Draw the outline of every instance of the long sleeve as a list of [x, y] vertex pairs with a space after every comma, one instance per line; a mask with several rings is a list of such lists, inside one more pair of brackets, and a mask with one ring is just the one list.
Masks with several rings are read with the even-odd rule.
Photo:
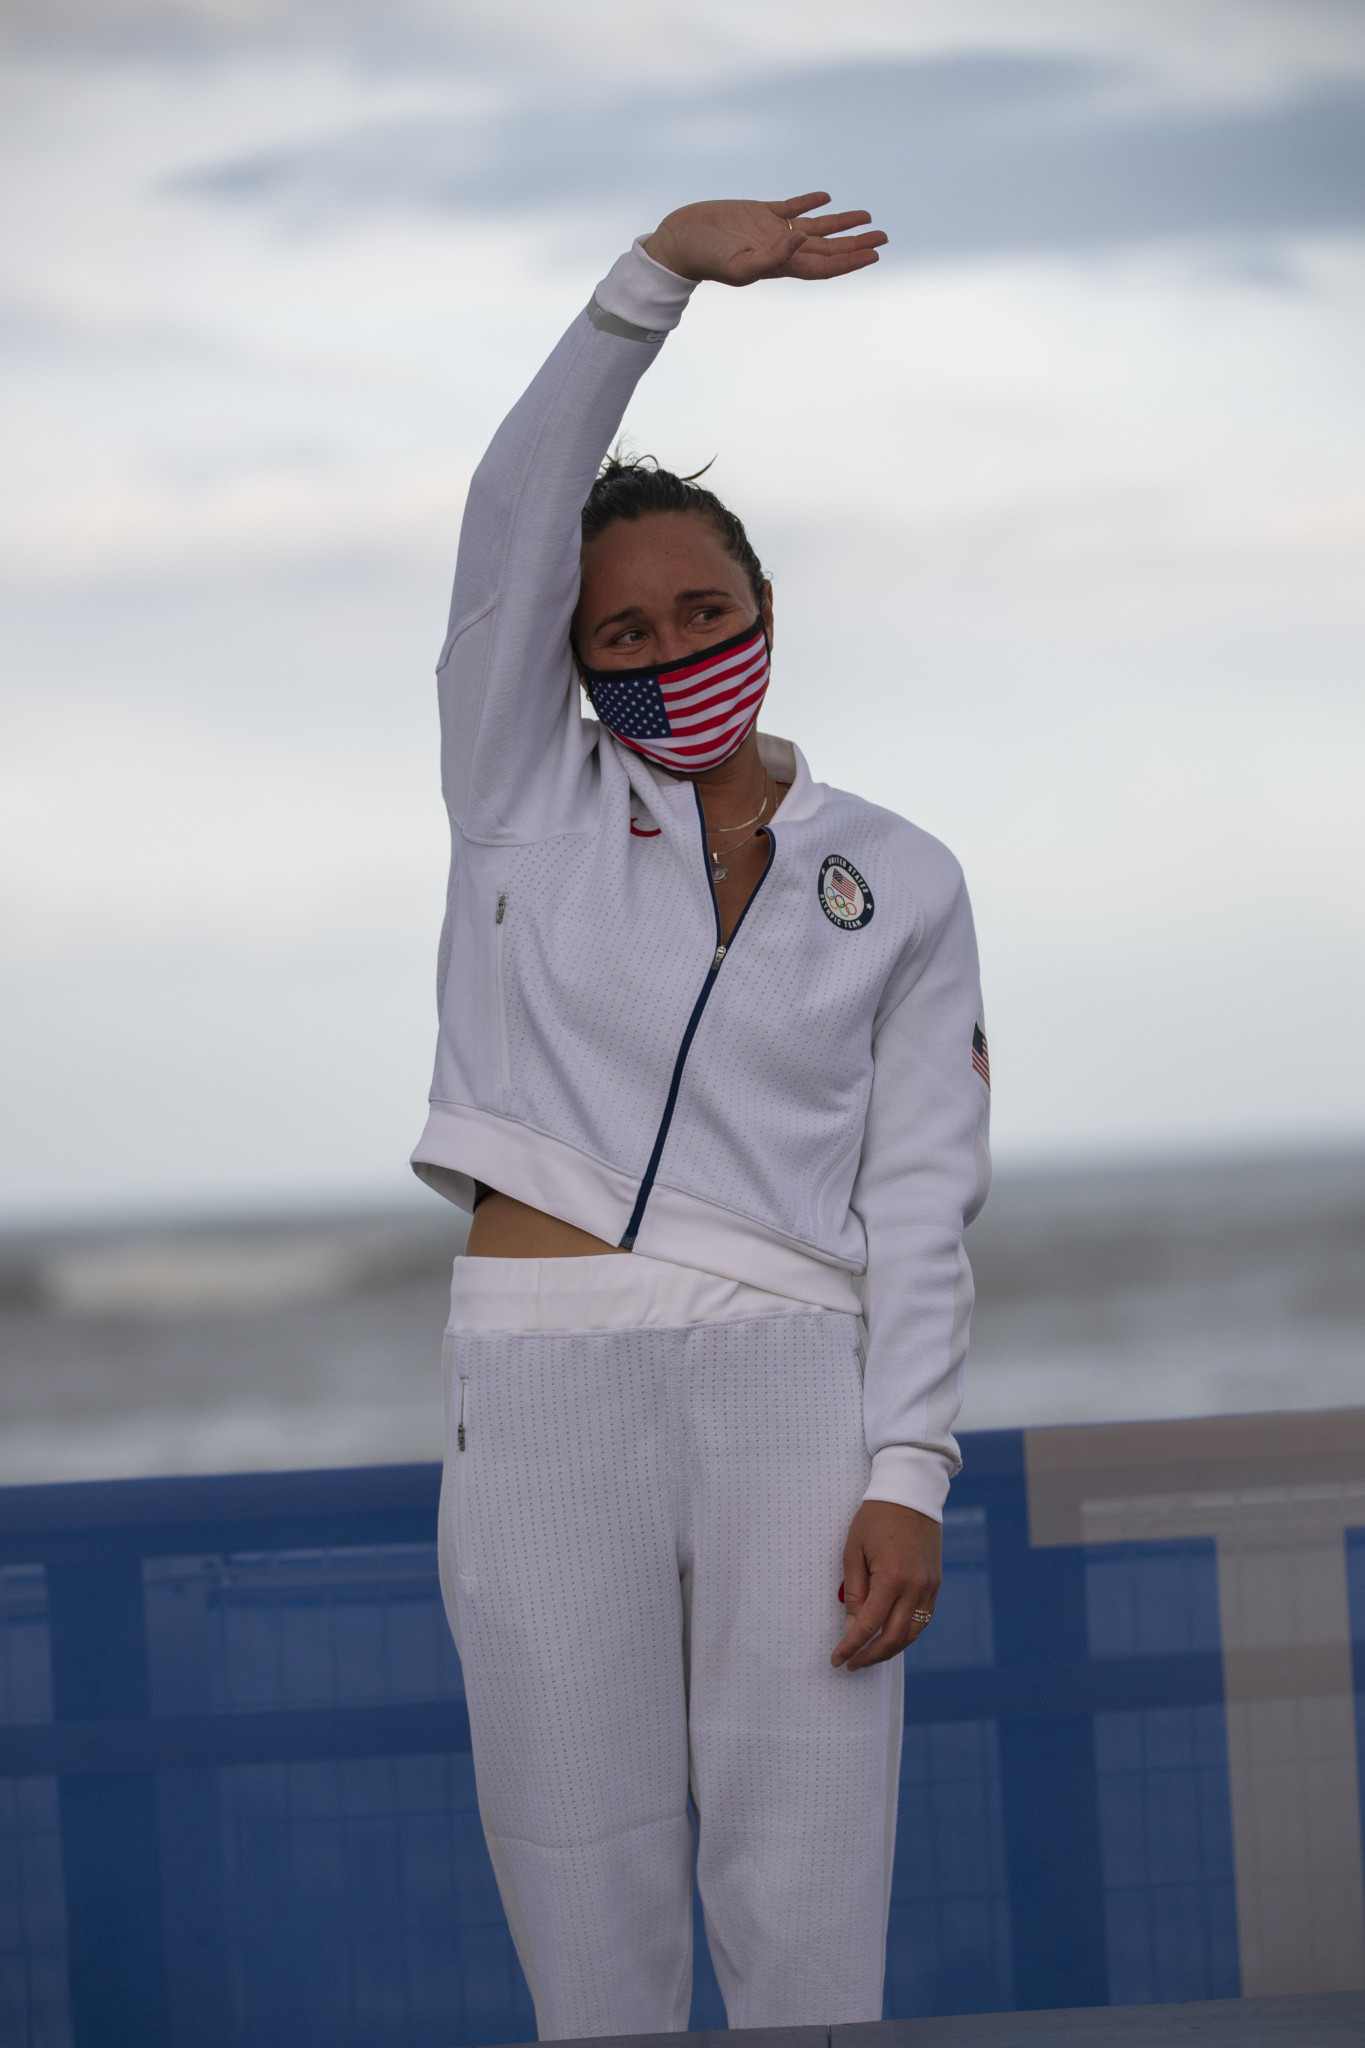
[[864, 1312], [868, 1331], [864, 1392], [865, 1423], [873, 1470], [866, 1498], [893, 1500], [940, 1519], [950, 1480], [962, 1462], [951, 1430], [961, 1403], [961, 1377], [974, 1289], [961, 1235], [984, 1201], [989, 1182], [988, 1121], [989, 1089], [973, 1062], [973, 1035], [982, 1020], [976, 946], [967, 891], [955, 862], [945, 859], [940, 901], [925, 906], [925, 926], [900, 975], [893, 978], [873, 1037], [874, 1075], [862, 1153], [851, 1204], [863, 1221], [868, 1243]]
[[467, 837], [493, 843], [540, 835], [574, 815], [589, 770], [589, 743], [579, 709], [568, 632], [579, 589], [580, 511], [636, 385], [685, 307], [693, 285], [649, 259], [638, 242], [613, 268], [497, 432], [470, 485], [461, 534], [448, 634], [439, 666], [443, 789], [452, 818]]

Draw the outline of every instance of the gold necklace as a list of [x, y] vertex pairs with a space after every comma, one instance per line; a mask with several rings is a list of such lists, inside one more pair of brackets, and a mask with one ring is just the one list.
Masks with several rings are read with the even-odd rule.
[[[708, 838], [746, 831], [760, 822], [768, 807], [773, 792], [770, 780], [770, 787], [758, 812], [750, 819], [728, 827], [707, 827]], [[717, 851], [710, 850], [712, 881], [718, 883], [727, 880], [730, 872]]]

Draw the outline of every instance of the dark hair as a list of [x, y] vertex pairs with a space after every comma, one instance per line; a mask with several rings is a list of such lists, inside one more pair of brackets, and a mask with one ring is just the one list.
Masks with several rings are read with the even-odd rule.
[[736, 559], [748, 578], [757, 608], [762, 608], [765, 575], [741, 520], [714, 493], [698, 484], [695, 476], [682, 477], [660, 466], [652, 456], [624, 456], [617, 450], [604, 462], [581, 513], [582, 541], [591, 542], [616, 520], [634, 521], [656, 514], [681, 512], [694, 514], [706, 521], [727, 551]]

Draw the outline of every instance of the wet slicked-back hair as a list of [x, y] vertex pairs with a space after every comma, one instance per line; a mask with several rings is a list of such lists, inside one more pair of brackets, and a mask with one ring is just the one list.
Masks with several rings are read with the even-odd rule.
[[660, 466], [652, 456], [625, 456], [615, 451], [603, 464], [581, 513], [582, 540], [589, 543], [617, 520], [635, 521], [656, 514], [684, 512], [703, 518], [746, 574], [757, 608], [762, 608], [765, 574], [741, 520], [714, 493], [698, 484], [695, 477], [682, 477]]

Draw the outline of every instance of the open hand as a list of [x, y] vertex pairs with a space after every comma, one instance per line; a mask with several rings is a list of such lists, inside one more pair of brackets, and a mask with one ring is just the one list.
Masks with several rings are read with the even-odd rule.
[[854, 1671], [891, 1658], [915, 1640], [927, 1624], [915, 1615], [932, 1615], [942, 1576], [940, 1524], [919, 1512], [892, 1502], [872, 1500], [862, 1502], [852, 1521], [843, 1555], [846, 1628], [830, 1662]]
[[711, 280], [739, 287], [767, 278], [792, 277], [813, 280], [840, 276], [877, 262], [877, 249], [889, 239], [881, 230], [856, 235], [846, 231], [865, 226], [872, 216], [861, 210], [804, 218], [807, 208], [828, 203], [829, 194], [816, 191], [774, 203], [732, 200], [695, 203], [671, 212], [644, 244], [646, 253], [675, 274], [697, 280]]

